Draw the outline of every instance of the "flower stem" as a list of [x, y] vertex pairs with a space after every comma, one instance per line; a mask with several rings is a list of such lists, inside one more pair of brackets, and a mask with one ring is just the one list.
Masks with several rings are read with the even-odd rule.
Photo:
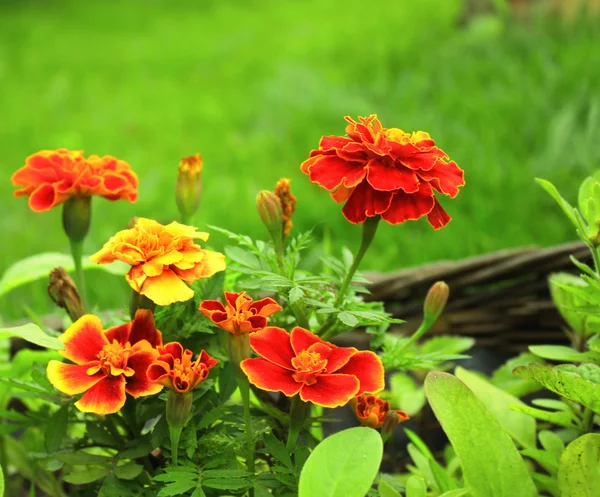
[[299, 395], [297, 395], [292, 398], [290, 413], [290, 421], [287, 444], [286, 445], [288, 451], [291, 452], [295, 445], [298, 437], [310, 412], [312, 404], [302, 401]]
[[156, 304], [154, 302], [144, 295], [140, 294], [134, 290], [132, 290], [129, 309], [130, 309], [130, 316], [132, 320], [135, 318], [136, 311], [139, 309], [148, 309], [152, 311], [156, 308]]
[[71, 253], [73, 258], [78, 286], [81, 296], [84, 310], [85, 308], [86, 310], [88, 305], [87, 301], [87, 297], [84, 273], [82, 264], [83, 252], [83, 241], [74, 241], [71, 239], [69, 239], [70, 243]]
[[178, 462], [178, 449], [180, 437], [182, 431], [182, 427], [169, 426], [169, 429], [171, 444], [172, 466], [177, 466]]
[[250, 389], [247, 377], [241, 372], [236, 372], [236, 378], [242, 399], [244, 412], [244, 418], [247, 442], [247, 452], [246, 463], [248, 472], [253, 473], [255, 472], [255, 451], [253, 430], [250, 409]]
[[400, 349], [398, 352], [399, 353], [407, 349], [421, 338], [431, 327], [434, 324], [425, 320], [424, 320], [419, 327], [408, 340]]

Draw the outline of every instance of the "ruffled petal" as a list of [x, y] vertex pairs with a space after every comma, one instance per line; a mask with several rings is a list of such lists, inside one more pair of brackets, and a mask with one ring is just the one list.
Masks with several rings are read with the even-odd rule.
[[446, 226], [450, 222], [451, 218], [445, 211], [437, 200], [438, 199], [434, 199], [434, 208], [427, 214], [427, 218], [430, 224], [433, 228], [437, 230], [442, 228]]
[[367, 182], [363, 182], [354, 189], [347, 202], [342, 210], [343, 214], [347, 220], [355, 224], [363, 223], [367, 217], [372, 217], [383, 213], [390, 208], [394, 192], [390, 191], [378, 191], [373, 189]]
[[415, 220], [429, 213], [434, 207], [434, 198], [431, 186], [427, 183], [421, 183], [418, 192], [410, 194], [399, 191], [395, 194], [388, 209], [381, 215], [384, 220], [392, 224], [397, 224], [402, 223], [408, 220]]
[[376, 393], [384, 389], [385, 385], [384, 370], [381, 359], [373, 352], [369, 351], [359, 351], [350, 358], [346, 365], [340, 368], [336, 373], [356, 376], [360, 382], [360, 388], [356, 395], [360, 395], [365, 392]]
[[324, 343], [319, 337], [308, 330], [300, 327], [296, 327], [292, 329], [290, 336], [291, 347], [293, 351], [294, 356], [298, 354], [302, 351], [308, 349], [312, 345], [316, 343]]
[[254, 302], [250, 304], [249, 309], [254, 310], [256, 314], [261, 316], [268, 317], [277, 312], [281, 310], [282, 308], [276, 301], [270, 298], [265, 298]]
[[267, 326], [268, 322], [267, 318], [263, 316], [250, 316], [247, 321], [239, 323], [240, 327], [240, 333], [251, 333], [264, 328]]
[[303, 401], [329, 408], [333, 408], [345, 405], [355, 396], [359, 390], [360, 386], [359, 380], [353, 375], [341, 374], [326, 374], [318, 377], [317, 382], [312, 385], [304, 385], [300, 391], [300, 397]]
[[107, 376], [90, 388], [75, 405], [81, 411], [104, 415], [116, 413], [122, 408], [125, 403], [126, 397], [125, 389], [126, 381], [123, 375], [117, 376]]
[[265, 327], [265, 328], [249, 335], [250, 343], [253, 350], [265, 359], [275, 364], [279, 367], [292, 370], [291, 359], [296, 355], [290, 343], [290, 335], [284, 329], [276, 327]]
[[453, 161], [446, 163], [439, 159], [429, 171], [417, 171], [419, 177], [428, 182], [438, 191], [453, 198], [459, 193], [459, 187], [465, 186], [464, 175], [464, 171]]
[[158, 305], [165, 306], [169, 305], [175, 302], [181, 302], [186, 301], [192, 298], [194, 293], [174, 272], [169, 269], [165, 269], [160, 276], [149, 278], [145, 280], [140, 293], [148, 298]]
[[59, 203], [59, 197], [56, 192], [54, 185], [47, 183], [45, 183], [38, 186], [30, 195], [28, 203], [32, 211], [37, 212], [42, 212], [47, 211]]
[[155, 383], [147, 377], [147, 371], [149, 367], [158, 356], [158, 352], [154, 349], [147, 349], [134, 352], [127, 361], [127, 367], [132, 368], [134, 372], [133, 376], [127, 378], [126, 383], [126, 392], [135, 397], [147, 396], [155, 394], [162, 390], [162, 385]]
[[157, 360], [150, 365], [147, 370], [146, 373], [148, 380], [152, 382], [156, 382], [161, 385], [164, 386], [172, 387], [173, 383], [172, 377], [170, 375], [171, 368], [167, 363], [163, 361]]
[[198, 359], [197, 362], [206, 365], [206, 366], [209, 370], [218, 364], [219, 362], [218, 360], [213, 358], [204, 350], [202, 350]]
[[96, 364], [92, 363], [78, 365], [66, 364], [52, 359], [48, 364], [47, 369], [47, 375], [48, 379], [53, 386], [60, 391], [68, 395], [77, 395], [87, 390], [104, 378], [106, 374], [100, 371], [92, 375], [88, 375], [87, 371]]
[[367, 165], [367, 181], [375, 190], [384, 191], [391, 191], [402, 190], [406, 193], [415, 193], [419, 188], [419, 180], [415, 171], [402, 166], [392, 165], [386, 165], [380, 160], [373, 159]]
[[348, 187], [356, 186], [363, 180], [366, 174], [365, 164], [361, 162], [351, 162], [340, 158], [336, 156], [330, 156], [326, 155], [315, 161], [309, 171], [309, 176], [311, 181], [317, 183], [328, 190], [332, 190], [341, 185]]
[[102, 331], [102, 324], [99, 317], [87, 314], [83, 316], [70, 326], [59, 338], [64, 344], [65, 350], [60, 352], [64, 357], [77, 364], [85, 364], [97, 360], [98, 353], [109, 343]]
[[296, 382], [292, 376], [292, 372], [268, 361], [261, 358], [251, 358], [243, 360], [240, 364], [241, 369], [247, 376], [250, 383], [263, 390], [275, 392], [279, 391], [283, 393], [287, 396], [292, 396], [298, 393], [302, 387], [302, 383]]

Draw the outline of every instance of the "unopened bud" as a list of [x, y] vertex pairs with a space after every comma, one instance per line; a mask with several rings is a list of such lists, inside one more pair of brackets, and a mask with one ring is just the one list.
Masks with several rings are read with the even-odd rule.
[[167, 400], [166, 409], [166, 417], [169, 427], [174, 429], [181, 430], [184, 426], [188, 418], [191, 411], [193, 396], [192, 392], [179, 393], [170, 388]]
[[283, 214], [280, 199], [272, 192], [265, 190], [263, 190], [258, 193], [256, 200], [258, 213], [274, 241], [279, 242], [282, 240], [283, 232]]
[[50, 279], [48, 287], [48, 293], [51, 299], [60, 307], [66, 310], [72, 321], [74, 322], [86, 313], [82, 303], [79, 293], [75, 284], [64, 268], [58, 267], [52, 270], [50, 274]]
[[293, 226], [292, 220], [292, 216], [295, 210], [296, 202], [296, 197], [292, 194], [290, 186], [291, 179], [283, 178], [277, 182], [274, 193], [279, 198], [282, 210], [283, 236], [288, 237]]
[[72, 242], [78, 243], [83, 241], [87, 234], [89, 229], [91, 218], [91, 196], [79, 196], [75, 195], [68, 199], [63, 206], [62, 217], [63, 227], [67, 235]]
[[176, 204], [183, 219], [187, 219], [195, 213], [199, 205], [202, 191], [201, 176], [203, 165], [202, 156], [198, 154], [181, 159], [176, 186]]
[[409, 419], [409, 417], [406, 412], [398, 410], [391, 410], [386, 413], [381, 431], [381, 436], [385, 442], [393, 433], [399, 424]]
[[424, 305], [424, 316], [426, 321], [432, 324], [435, 322], [442, 313], [446, 305], [449, 295], [449, 287], [444, 281], [438, 281], [430, 289], [426, 297]]

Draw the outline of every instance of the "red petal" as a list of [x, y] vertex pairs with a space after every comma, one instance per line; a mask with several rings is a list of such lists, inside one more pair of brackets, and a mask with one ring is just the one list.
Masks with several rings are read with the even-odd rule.
[[258, 301], [253, 302], [249, 307], [250, 310], [255, 310], [257, 315], [268, 317], [276, 312], [280, 311], [282, 308], [276, 301], [270, 298], [265, 298]]
[[87, 390], [104, 378], [106, 374], [100, 371], [93, 375], [87, 375], [88, 368], [100, 363], [98, 362], [79, 365], [66, 364], [52, 359], [48, 364], [47, 369], [47, 376], [51, 384], [60, 391], [68, 395], [77, 395]]
[[129, 338], [129, 342], [133, 345], [142, 340], [146, 340], [154, 347], [162, 345], [162, 336], [160, 331], [156, 329], [154, 318], [152, 311], [147, 309], [138, 309], [132, 322]]
[[411, 193], [416, 192], [419, 188], [419, 181], [416, 172], [401, 165], [386, 165], [379, 160], [373, 159], [367, 165], [367, 181], [375, 190], [384, 191], [395, 191], [400, 189], [407, 193]]
[[365, 164], [360, 162], [353, 162], [347, 161], [336, 156], [323, 156], [316, 160], [310, 169], [309, 176], [311, 181], [317, 183], [328, 190], [332, 190], [342, 184], [347, 187], [351, 187], [360, 183], [364, 178], [366, 174]]
[[453, 198], [458, 194], [460, 187], [465, 185], [464, 176], [464, 171], [458, 167], [456, 163], [453, 161], [446, 163], [439, 159], [435, 164], [433, 168], [427, 171], [418, 171], [418, 176], [426, 181], [429, 181], [434, 188], [438, 191]]
[[266, 359], [282, 368], [293, 369], [291, 365], [291, 359], [296, 356], [290, 343], [290, 335], [284, 329], [276, 327], [268, 327], [251, 334], [249, 338], [252, 349], [258, 354]]
[[175, 359], [181, 360], [183, 358], [183, 354], [184, 350], [182, 345], [178, 342], [170, 342], [159, 348], [159, 352], [164, 355], [170, 355]]
[[216, 365], [217, 365], [219, 361], [218, 360], [211, 357], [206, 351], [202, 350], [199, 357], [198, 362], [205, 364], [208, 369], [210, 369]]
[[117, 340], [121, 345], [125, 346], [129, 339], [130, 332], [131, 326], [131, 322], [126, 323], [113, 327], [104, 331], [104, 334], [110, 344], [113, 340]]
[[357, 186], [349, 198], [342, 211], [347, 220], [355, 224], [361, 223], [365, 221], [367, 217], [372, 217], [383, 213], [389, 209], [395, 192], [379, 191], [374, 190], [366, 181]]
[[160, 360], [160, 359], [151, 364], [148, 368], [146, 372], [147, 377], [150, 381], [155, 382], [159, 382], [166, 386], [170, 386], [172, 382], [169, 376], [171, 369], [170, 365], [166, 362]]
[[122, 408], [125, 403], [126, 398], [125, 389], [125, 378], [122, 374], [118, 376], [108, 376], [89, 389], [75, 405], [80, 411], [104, 415], [116, 413]]
[[69, 327], [59, 339], [64, 343], [65, 350], [60, 353], [66, 358], [77, 364], [85, 364], [97, 360], [98, 353], [109, 343], [102, 331], [102, 324], [98, 317], [91, 315], [84, 315]]
[[293, 356], [297, 355], [302, 351], [308, 349], [312, 345], [316, 343], [324, 343], [318, 336], [307, 330], [303, 328], [299, 327], [294, 327], [291, 332], [291, 346], [293, 350]]
[[147, 371], [149, 367], [158, 356], [158, 352], [154, 349], [147, 349], [136, 352], [130, 356], [126, 365], [134, 370], [134, 375], [126, 379], [126, 392], [135, 397], [147, 396], [155, 394], [162, 390], [162, 385], [152, 382], [147, 376]]
[[240, 332], [243, 333], [254, 332], [262, 329], [266, 327], [268, 323], [267, 318], [263, 316], [250, 316], [246, 322], [240, 323]]
[[354, 375], [338, 374], [331, 375], [327, 374], [318, 377], [316, 383], [310, 386], [304, 385], [300, 391], [300, 398], [304, 401], [330, 408], [338, 407], [347, 404], [350, 400], [356, 396], [360, 386], [358, 379]]
[[434, 199], [435, 204], [433, 209], [428, 213], [427, 218], [430, 224], [433, 228], [437, 230], [444, 227], [450, 222], [451, 218], [445, 211], [437, 200], [438, 199]]
[[356, 376], [360, 382], [360, 388], [356, 395], [360, 395], [365, 392], [374, 393], [381, 391], [385, 388], [384, 369], [381, 359], [373, 352], [369, 351], [359, 351], [351, 357], [347, 364], [335, 373], [352, 375]]
[[298, 393], [303, 383], [296, 382], [292, 376], [292, 372], [268, 361], [261, 358], [251, 358], [243, 360], [240, 364], [241, 368], [247, 376], [250, 383], [263, 390], [270, 391], [280, 391], [287, 396], [292, 396]]
[[225, 308], [222, 303], [216, 300], [204, 300], [200, 305], [199, 310], [206, 316], [210, 318], [212, 313], [217, 312], [226, 313]]
[[49, 210], [59, 203], [57, 194], [53, 185], [48, 183], [45, 183], [38, 186], [30, 195], [28, 203], [33, 212], [43, 212]]
[[354, 354], [358, 352], [356, 348], [350, 347], [351, 348], [341, 347], [336, 347], [331, 350], [327, 358], [327, 372], [331, 374], [332, 373], [336, 372], [347, 363]]
[[416, 220], [432, 211], [434, 204], [434, 198], [431, 186], [427, 183], [421, 183], [418, 193], [408, 194], [401, 191], [396, 192], [391, 202], [389, 209], [382, 214], [382, 218], [386, 221], [392, 224], [397, 224], [402, 223], [408, 220]]
[[326, 151], [331, 149], [335, 149], [342, 148], [349, 143], [353, 143], [351, 139], [345, 137], [335, 136], [323, 136], [320, 141], [319, 146], [319, 150]]

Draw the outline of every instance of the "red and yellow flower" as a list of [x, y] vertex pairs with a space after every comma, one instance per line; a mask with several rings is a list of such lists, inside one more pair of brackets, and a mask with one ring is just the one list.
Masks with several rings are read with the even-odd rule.
[[263, 390], [270, 391], [279, 391], [290, 397], [299, 394], [300, 400], [331, 408], [344, 405], [356, 396], [367, 392], [378, 392], [384, 388], [384, 371], [382, 363], [378, 356], [370, 351], [359, 351], [354, 348], [341, 348], [322, 340], [308, 330], [298, 327], [294, 328], [291, 333], [277, 327], [268, 327], [250, 335], [250, 343], [253, 350], [262, 357], [245, 359], [241, 364], [241, 369], [247, 376], [250, 383]]
[[29, 207], [35, 212], [44, 212], [74, 196], [88, 197], [96, 195], [112, 200], [123, 199], [134, 203], [137, 199], [138, 178], [127, 163], [111, 156], [101, 156], [93, 155], [85, 158], [82, 151], [71, 151], [63, 148], [56, 150], [43, 150], [28, 157], [24, 166], [15, 172], [11, 179], [14, 185], [22, 188], [14, 192], [15, 197], [29, 195]]
[[179, 393], [185, 393], [194, 389], [207, 378], [211, 368], [218, 364], [218, 360], [210, 357], [208, 353], [203, 350], [195, 361], [192, 360], [193, 354], [191, 350], [185, 348], [178, 342], [171, 342], [163, 346], [158, 347], [159, 355], [152, 364], [148, 367], [147, 376], [149, 380], [160, 384], [166, 386]]
[[267, 318], [282, 309], [278, 303], [270, 298], [265, 298], [258, 301], [254, 301], [243, 292], [238, 293], [224, 292], [226, 302], [226, 306], [216, 300], [205, 300], [200, 304], [199, 311], [209, 318], [215, 324], [226, 331], [235, 335], [256, 332], [266, 327], [268, 323]]
[[[361, 425], [373, 428], [382, 428], [387, 414], [390, 410], [390, 406], [388, 402], [374, 395], [368, 394], [363, 394], [351, 400], [349, 404]], [[395, 410], [399, 420], [404, 421], [410, 419], [406, 412], [399, 410]]]
[[64, 350], [59, 353], [75, 364], [69, 364], [54, 360], [50, 361], [47, 368], [48, 380], [60, 391], [69, 395], [83, 394], [82, 398], [74, 404], [80, 411], [101, 414], [110, 414], [119, 411], [124, 405], [127, 393], [136, 398], [156, 394], [162, 389], [162, 385], [149, 381], [145, 373], [149, 366], [160, 354], [155, 348], [163, 343], [160, 331], [156, 329], [152, 313], [148, 310], [139, 310], [136, 314], [134, 320], [103, 331], [100, 319], [92, 315], [85, 315], [70, 326], [60, 338], [64, 345]]
[[313, 150], [309, 158], [301, 166], [301, 170], [314, 182], [330, 191], [333, 199], [339, 203], [345, 202], [342, 212], [351, 223], [362, 223], [369, 217], [379, 216], [393, 225], [425, 216], [434, 229], [443, 228], [451, 219], [435, 197], [434, 191], [454, 198], [464, 184], [464, 174], [454, 161], [450, 161], [446, 153], [437, 147], [427, 132], [420, 131], [408, 133], [396, 128], [384, 128], [374, 114], [366, 118], [360, 117], [358, 123], [349, 117], [344, 118], [349, 123], [346, 129], [347, 137], [327, 136], [321, 139], [318, 150]]
[[109, 263], [119, 260], [132, 266], [125, 278], [132, 289], [159, 305], [165, 306], [179, 301], [186, 301], [193, 297], [194, 292], [185, 282], [191, 283], [200, 278], [207, 278], [225, 269], [225, 258], [223, 254], [204, 249], [195, 243], [196, 238], [205, 241], [210, 237], [208, 233], [198, 232], [196, 228], [175, 222], [165, 226], [151, 219], [139, 218], [134, 227], [119, 232], [108, 241], [100, 251], [89, 258], [96, 263]]

